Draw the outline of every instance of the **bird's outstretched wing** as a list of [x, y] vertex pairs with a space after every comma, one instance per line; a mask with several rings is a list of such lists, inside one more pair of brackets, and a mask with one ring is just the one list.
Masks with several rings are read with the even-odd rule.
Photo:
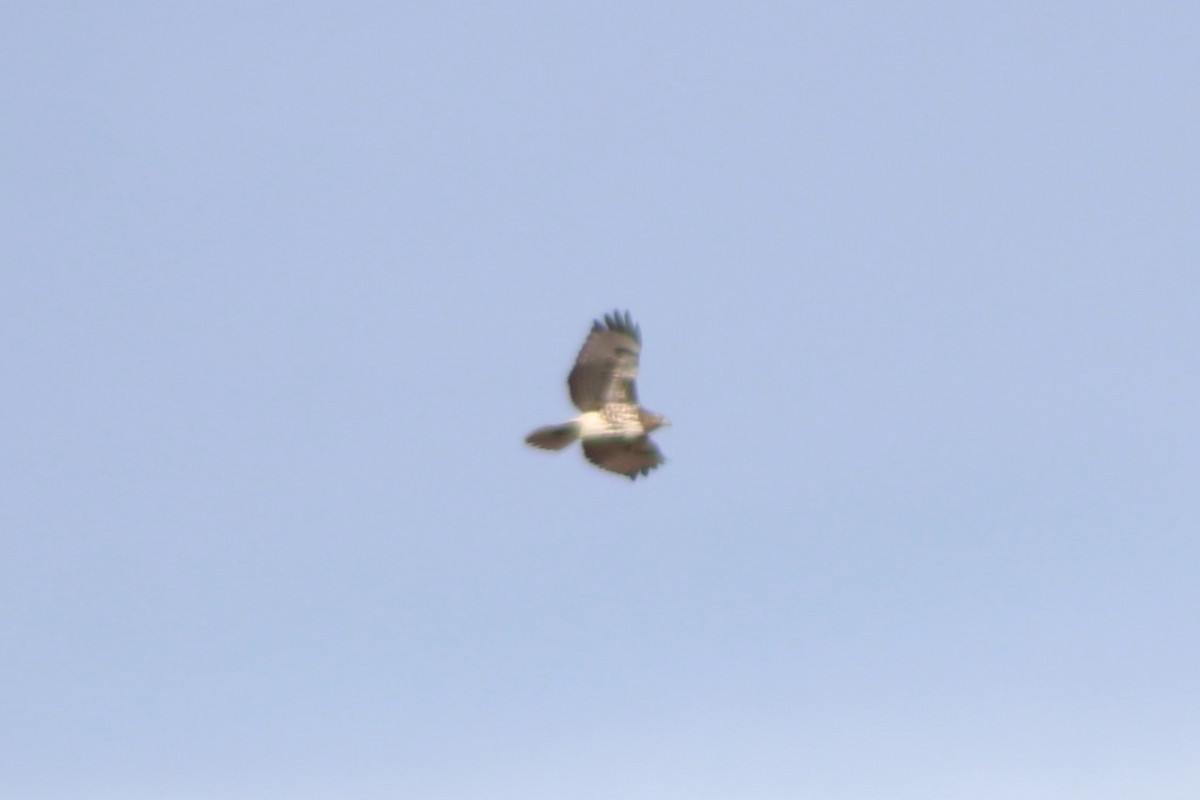
[[614, 437], [604, 437], [583, 440], [582, 445], [586, 458], [595, 465], [603, 469], [635, 479], [639, 474], [644, 476], [664, 462], [662, 454], [654, 443], [646, 436], [629, 439]]
[[582, 411], [595, 411], [610, 403], [629, 404], [636, 403], [636, 380], [641, 344], [640, 331], [625, 311], [605, 315], [603, 323], [596, 320], [577, 357], [575, 364], [568, 378], [568, 385], [572, 401]]

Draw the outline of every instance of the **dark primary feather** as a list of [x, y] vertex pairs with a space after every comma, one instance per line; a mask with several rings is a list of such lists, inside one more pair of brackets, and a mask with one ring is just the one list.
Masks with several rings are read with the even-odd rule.
[[573, 403], [582, 411], [595, 411], [609, 403], [635, 403], [637, 399], [635, 382], [640, 351], [640, 330], [632, 321], [629, 312], [617, 312], [605, 315], [603, 324], [596, 320], [577, 357], [568, 379], [569, 390]]
[[639, 475], [648, 475], [650, 471], [659, 466], [664, 460], [659, 449], [645, 435], [631, 439], [611, 437], [588, 439], [583, 440], [582, 445], [586, 458], [595, 465], [603, 469], [627, 476], [632, 480]]

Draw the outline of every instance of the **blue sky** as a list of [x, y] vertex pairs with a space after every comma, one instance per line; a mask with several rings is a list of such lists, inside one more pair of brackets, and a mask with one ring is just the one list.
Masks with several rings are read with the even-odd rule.
[[[0, 472], [0, 795], [16, 798], [866, 798], [1194, 798], [1200, 790], [1200, 196], [1199, 13], [1193, 3], [600, 3], [16, 3], [0, 11], [5, 119], [0, 128], [0, 406], [5, 427]], [[592, 318], [628, 307], [644, 331], [641, 398], [675, 423], [657, 437], [670, 463], [636, 485], [589, 467], [576, 451], [546, 455], [521, 444], [526, 430], [570, 415], [563, 379]]]

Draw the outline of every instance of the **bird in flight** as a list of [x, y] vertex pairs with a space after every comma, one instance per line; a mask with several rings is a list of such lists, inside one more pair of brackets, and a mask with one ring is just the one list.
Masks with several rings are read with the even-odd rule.
[[628, 312], [616, 312], [604, 316], [603, 322], [595, 321], [577, 357], [567, 381], [571, 400], [581, 413], [565, 424], [541, 427], [530, 433], [525, 440], [529, 445], [548, 450], [559, 450], [580, 439], [585, 457], [597, 467], [634, 479], [646, 475], [665, 461], [662, 454], [648, 436], [650, 432], [669, 423], [663, 416], [646, 410], [638, 404], [635, 381], [637, 377], [641, 339], [639, 327], [633, 323]]

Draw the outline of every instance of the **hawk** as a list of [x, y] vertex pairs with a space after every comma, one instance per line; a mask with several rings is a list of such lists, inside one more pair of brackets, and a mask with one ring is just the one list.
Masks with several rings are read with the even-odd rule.
[[581, 413], [568, 423], [537, 428], [524, 439], [529, 445], [548, 450], [559, 450], [580, 438], [585, 458], [598, 467], [633, 479], [646, 475], [665, 460], [647, 434], [670, 423], [662, 416], [647, 410], [638, 405], [635, 382], [641, 346], [640, 328], [632, 322], [629, 312], [605, 314], [603, 322], [594, 321], [567, 380], [571, 400]]

